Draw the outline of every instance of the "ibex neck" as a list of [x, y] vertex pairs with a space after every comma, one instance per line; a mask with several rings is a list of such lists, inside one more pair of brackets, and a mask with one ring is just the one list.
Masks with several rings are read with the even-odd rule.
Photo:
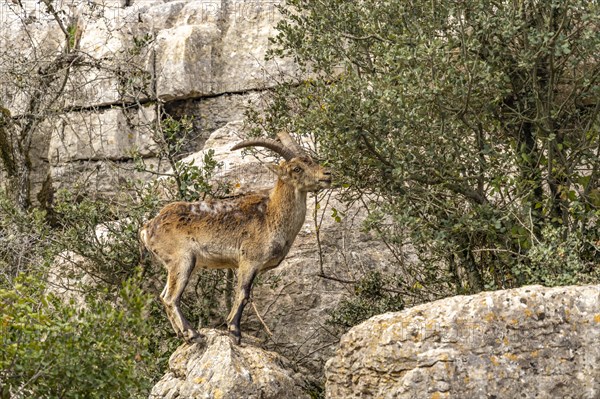
[[271, 219], [271, 227], [276, 229], [281, 228], [288, 230], [295, 235], [300, 229], [305, 221], [306, 213], [306, 204], [307, 192], [297, 190], [291, 185], [285, 183], [279, 179], [270, 194], [270, 199], [268, 207], [268, 211]]

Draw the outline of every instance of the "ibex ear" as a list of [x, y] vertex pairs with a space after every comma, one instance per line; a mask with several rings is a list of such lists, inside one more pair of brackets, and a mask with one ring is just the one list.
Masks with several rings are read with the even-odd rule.
[[273, 163], [266, 163], [265, 166], [272, 172], [278, 176], [282, 176], [284, 174], [284, 170], [282, 169], [280, 165]]
[[278, 178], [286, 182], [290, 180], [290, 177], [285, 168], [278, 164], [272, 163], [265, 164], [269, 170], [278, 176]]

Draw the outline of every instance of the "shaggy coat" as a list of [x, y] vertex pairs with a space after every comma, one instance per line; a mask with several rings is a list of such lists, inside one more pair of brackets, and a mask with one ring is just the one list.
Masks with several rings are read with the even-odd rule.
[[[331, 183], [331, 173], [305, 155], [296, 156], [283, 150], [291, 150], [285, 146], [280, 152], [272, 142], [268, 142], [270, 148], [289, 158], [278, 165], [270, 165], [270, 169], [277, 174], [278, 179], [274, 187], [267, 193], [251, 193], [237, 198], [196, 202], [175, 202], [166, 206], [140, 230], [141, 243], [164, 265], [168, 273], [167, 283], [160, 296], [175, 332], [187, 341], [195, 340], [199, 334], [184, 317], [179, 306], [181, 296], [192, 273], [202, 269], [237, 269], [237, 283], [233, 305], [227, 320], [229, 329], [238, 344], [241, 338], [240, 323], [243, 310], [249, 298], [253, 280], [257, 274], [278, 266], [286, 256], [305, 220], [307, 192], [329, 187]], [[255, 140], [234, 147], [262, 145]]]

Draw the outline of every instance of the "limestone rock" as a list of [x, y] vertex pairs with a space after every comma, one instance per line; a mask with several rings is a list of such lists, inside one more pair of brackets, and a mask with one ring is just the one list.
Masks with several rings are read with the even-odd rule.
[[[116, 197], [120, 195], [127, 194], [122, 191], [122, 187], [129, 181], [147, 181], [151, 178], [150, 173], [136, 170], [135, 165], [121, 162], [106, 160], [84, 160], [82, 161], [66, 163], [51, 167], [50, 176], [53, 182], [53, 186], [54, 190], [67, 189], [74, 193], [78, 192], [85, 193], [89, 195]], [[146, 167], [154, 171], [163, 171], [168, 166], [161, 164], [157, 159], [149, 159], [144, 161]]]
[[128, 126], [126, 118], [123, 112], [117, 109], [113, 109], [100, 113], [83, 113], [79, 112], [67, 114], [57, 120], [52, 124], [54, 128], [49, 147], [49, 156], [51, 164], [55, 165], [80, 160], [96, 160], [107, 159], [118, 160], [129, 156], [134, 146], [134, 134]]
[[175, 1], [150, 7], [139, 14], [143, 24], [138, 27], [140, 31], [150, 31], [156, 33], [156, 41], [154, 45], [155, 54], [148, 58], [147, 70], [153, 72], [157, 79], [156, 87], [158, 97], [165, 101], [228, 93], [236, 93], [271, 87], [274, 83], [274, 77], [295, 74], [298, 69], [292, 60], [265, 61], [264, 57], [269, 45], [268, 37], [275, 34], [274, 26], [281, 17], [276, 8], [277, 2], [258, 1], [254, 2], [236, 0], [224, 2], [188, 1]]
[[[264, 57], [269, 45], [268, 37], [275, 33], [274, 27], [281, 17], [276, 9], [277, 1], [233, 1], [207, 2], [203, 0], [181, 1], [140, 1], [104, 0], [89, 2], [69, 0], [55, 4], [66, 20], [77, 20], [81, 58], [74, 64], [64, 84], [64, 94], [53, 102], [51, 115], [40, 125], [40, 134], [47, 139], [35, 141], [45, 145], [34, 155], [32, 163], [44, 165], [39, 177], [35, 176], [33, 192], [37, 191], [47, 175], [51, 176], [54, 188], [67, 187], [73, 183], [88, 184], [66, 176], [76, 170], [80, 176], [93, 175], [98, 187], [110, 187], [115, 183], [114, 173], [97, 173], [100, 169], [105, 170], [107, 161], [114, 161], [129, 169], [133, 169], [132, 149], [137, 149], [139, 155], [147, 159], [156, 158], [150, 130], [156, 126], [136, 116], [136, 109], [142, 114], [158, 98], [163, 101], [169, 114], [194, 117], [195, 138], [184, 151], [192, 152], [200, 148], [211, 132], [231, 121], [241, 119], [248, 101], [257, 98], [261, 89], [273, 86], [281, 76], [295, 76], [298, 69], [292, 60], [265, 61]], [[10, 5], [0, 13], [0, 31], [14, 46], [5, 46], [6, 58], [29, 62], [28, 52], [44, 53], [42, 59], [51, 60], [62, 53], [64, 34], [40, 1], [23, 0], [24, 8]], [[36, 93], [36, 81], [28, 84], [7, 84], [3, 89], [5, 106], [15, 115], [24, 113], [32, 95]], [[16, 80], [8, 76], [1, 80], [9, 82]]]
[[39, 96], [36, 85], [39, 84], [35, 73], [28, 73], [31, 67], [30, 60], [37, 60], [34, 66], [36, 70], [45, 68], [61, 53], [63, 45], [63, 34], [58, 25], [40, 11], [40, 3], [31, 1], [25, 3], [23, 9], [14, 2], [3, 1], [0, 5], [0, 74], [2, 106], [7, 108], [13, 116], [26, 112], [32, 96]]
[[50, 163], [54, 166], [75, 161], [110, 160], [118, 161], [131, 158], [134, 151], [143, 156], [152, 155], [157, 145], [152, 141], [148, 127], [152, 122], [154, 116], [150, 110], [141, 107], [137, 112], [130, 112], [114, 108], [99, 112], [74, 112], [53, 118], [45, 123], [45, 127], [51, 134], [48, 153]]
[[[229, 151], [232, 147], [245, 136], [244, 121], [233, 121], [214, 131], [206, 141], [203, 150], [192, 154], [182, 160], [183, 162], [201, 165], [205, 156], [210, 151], [213, 155], [213, 159], [221, 164], [213, 182], [224, 182], [230, 185], [233, 196], [252, 190], [263, 190], [271, 188], [276, 178], [258, 159], [250, 155], [244, 155], [243, 150]], [[272, 153], [267, 151], [265, 157], [261, 157], [261, 162], [274, 162], [275, 158]]]
[[156, 43], [157, 52], [156, 61], [157, 88], [159, 97], [163, 100], [167, 101], [179, 98], [199, 97], [215, 92], [212, 67], [213, 61], [213, 43], [219, 32], [215, 25], [202, 26], [190, 25], [185, 25], [158, 32]]
[[183, 344], [171, 356], [169, 362], [169, 371], [152, 389], [149, 399], [200, 398], [208, 398], [237, 399], [241, 398], [286, 399], [309, 398], [302, 390], [302, 377], [293, 372], [289, 363], [279, 355], [248, 345], [237, 346], [232, 343], [227, 333], [215, 330], [204, 329], [199, 332], [206, 337], [206, 343]]
[[600, 286], [582, 286], [547, 288], [539, 286], [529, 286], [511, 290], [483, 293], [471, 296], [458, 296], [414, 307], [401, 312], [379, 315], [355, 327], [343, 336], [336, 354], [326, 365], [326, 398], [482, 398], [486, 397], [509, 398], [598, 398], [600, 394]]
[[79, 64], [75, 66], [65, 88], [65, 94], [66, 106], [75, 107], [101, 107], [116, 104], [123, 100], [127, 91], [123, 84], [124, 81], [132, 82], [135, 68], [127, 69], [125, 63], [130, 65], [140, 61], [135, 59], [129, 49], [133, 48], [132, 38], [127, 28], [132, 22], [125, 10], [121, 9], [120, 1], [104, 1], [95, 6], [81, 2], [71, 5], [69, 14], [77, 15], [79, 19], [78, 27], [81, 37], [79, 44], [79, 49], [85, 56]]

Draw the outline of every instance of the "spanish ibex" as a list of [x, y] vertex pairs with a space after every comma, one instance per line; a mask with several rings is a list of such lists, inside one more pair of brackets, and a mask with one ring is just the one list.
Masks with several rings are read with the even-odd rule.
[[268, 165], [279, 178], [268, 194], [250, 193], [236, 198], [195, 202], [175, 202], [166, 206], [140, 230], [140, 238], [144, 246], [163, 263], [168, 272], [167, 283], [161, 294], [167, 315], [176, 333], [188, 341], [194, 341], [199, 335], [183, 315], [179, 306], [181, 296], [193, 271], [200, 268], [213, 269], [238, 269], [236, 289], [232, 308], [227, 319], [228, 329], [238, 344], [241, 340], [240, 322], [244, 307], [249, 299], [252, 283], [258, 273], [277, 267], [286, 256], [305, 220], [307, 192], [329, 187], [331, 183], [331, 173], [312, 159], [286, 132], [279, 132], [279, 140], [267, 139], [246, 140], [234, 146], [231, 151], [247, 147], [264, 147], [277, 153], [286, 160], [277, 165]]

